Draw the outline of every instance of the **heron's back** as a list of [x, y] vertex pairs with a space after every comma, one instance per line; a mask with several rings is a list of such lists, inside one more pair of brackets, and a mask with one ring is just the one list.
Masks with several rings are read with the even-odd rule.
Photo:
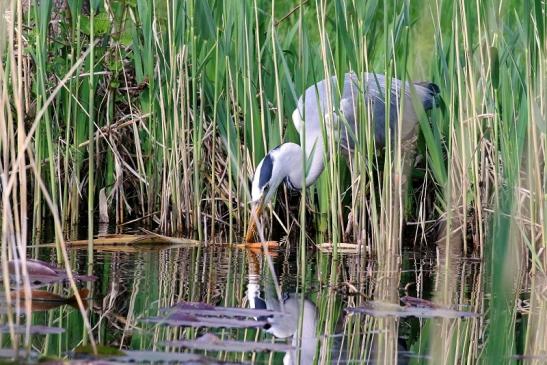
[[[330, 78], [330, 85], [325, 79], [309, 87], [301, 97], [297, 105], [300, 115], [305, 122], [305, 130], [306, 136], [321, 131], [321, 121], [328, 112], [333, 111], [335, 115], [341, 116], [338, 121], [340, 126], [340, 143], [345, 150], [353, 150], [356, 141], [364, 137], [364, 132], [359, 129], [366, 125], [371, 125], [377, 147], [385, 145], [386, 127], [386, 112], [390, 113], [388, 120], [392, 139], [397, 131], [399, 112], [403, 113], [401, 123], [400, 135], [403, 140], [410, 138], [414, 135], [419, 116], [414, 108], [411, 95], [414, 94], [421, 103], [425, 111], [435, 106], [435, 99], [440, 89], [435, 84], [424, 82], [409, 83], [393, 78], [391, 84], [389, 99], [389, 108], [386, 108], [386, 78], [383, 74], [366, 73], [360, 78], [354, 72], [345, 74], [343, 89], [340, 96], [338, 89], [337, 78], [334, 76]], [[303, 126], [294, 124], [302, 135], [304, 130]]]

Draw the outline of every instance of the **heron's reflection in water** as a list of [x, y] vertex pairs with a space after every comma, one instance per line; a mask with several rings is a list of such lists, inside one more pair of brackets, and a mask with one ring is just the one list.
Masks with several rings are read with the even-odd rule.
[[[276, 289], [277, 277], [273, 278], [270, 270], [265, 270], [267, 274], [260, 276], [260, 268], [259, 255], [248, 250], [249, 270], [247, 289], [247, 296], [251, 308], [272, 310], [283, 313], [259, 319], [268, 321], [263, 330], [278, 338], [287, 338], [292, 337], [292, 345], [294, 349], [286, 353], [283, 360], [283, 364], [313, 364], [318, 341], [316, 333], [317, 317], [317, 309], [314, 303], [297, 293], [279, 293]], [[296, 336], [300, 324], [301, 326], [301, 337]], [[263, 286], [263, 296], [261, 292], [261, 282]], [[296, 360], [298, 355], [301, 361]]]
[[[264, 317], [256, 318], [268, 322], [263, 329], [277, 338], [292, 338], [292, 345], [293, 349], [284, 355], [283, 364], [310, 364], [319, 363], [318, 357], [325, 358], [319, 354], [325, 350], [320, 348], [325, 341], [320, 341], [324, 336], [317, 336], [317, 330], [319, 315], [316, 305], [303, 294], [292, 292], [278, 292], [276, 288], [277, 277], [272, 277], [271, 270], [266, 269], [261, 276], [260, 263], [261, 255], [248, 250], [249, 273], [248, 271], [247, 297], [250, 307], [256, 309], [266, 309], [283, 313]], [[328, 357], [331, 364], [376, 364], [378, 359], [386, 358], [379, 356], [375, 334], [361, 340], [370, 342], [362, 348], [370, 349], [362, 353], [356, 359], [354, 355], [348, 358], [348, 352], [345, 348], [350, 341], [343, 341], [344, 333], [333, 335]], [[399, 342], [397, 346], [398, 353], [395, 355], [394, 364], [407, 364], [409, 359], [403, 343]]]

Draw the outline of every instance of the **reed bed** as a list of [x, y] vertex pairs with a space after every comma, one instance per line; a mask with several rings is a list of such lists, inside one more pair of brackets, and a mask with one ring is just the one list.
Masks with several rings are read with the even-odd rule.
[[[0, 3], [0, 59], [0, 123], [2, 235], [1, 257], [5, 292], [9, 291], [8, 259], [28, 256], [27, 243], [52, 233], [57, 245], [57, 261], [70, 267], [64, 241], [82, 226], [87, 228], [89, 271], [93, 266], [93, 237], [99, 222], [121, 225], [131, 222], [172, 234], [190, 236], [205, 242], [220, 236], [231, 242], [239, 241], [249, 213], [249, 179], [265, 152], [283, 142], [300, 140], [289, 118], [303, 89], [329, 76], [349, 72], [377, 72], [404, 80], [436, 82], [440, 88], [438, 107], [422, 117], [414, 140], [390, 139], [382, 151], [375, 149], [371, 127], [360, 129], [354, 154], [345, 159], [333, 134], [325, 133], [327, 165], [318, 183], [302, 194], [299, 205], [282, 188], [269, 221], [299, 237], [299, 289], [307, 290], [306, 240], [332, 243], [334, 259], [338, 257], [338, 242], [349, 242], [374, 255], [383, 271], [399, 271], [403, 243], [422, 248], [437, 244], [440, 260], [447, 264], [434, 297], [440, 304], [460, 297], [449, 284], [452, 272], [448, 263], [453, 254], [473, 255], [484, 261], [484, 286], [492, 296], [473, 298], [473, 305], [489, 307], [489, 333], [509, 333], [517, 317], [515, 307], [524, 281], [532, 280], [531, 288], [541, 288], [546, 267], [545, 162], [547, 102], [546, 5], [541, 1], [486, 1], [434, 0], [389, 2], [341, 0], [218, 1], [130, 0], [9, 1]], [[451, 350], [470, 339], [483, 338], [476, 324], [439, 324], [444, 334], [432, 355], [443, 364], [473, 358], [476, 342], [460, 352]], [[497, 362], [513, 354], [517, 342], [513, 335], [486, 337], [482, 358]], [[525, 353], [537, 354], [546, 349], [539, 333], [541, 326], [527, 326]], [[397, 277], [385, 279], [371, 295], [388, 301], [397, 299]], [[335, 259], [323, 265], [331, 284], [339, 281], [340, 262]], [[534, 289], [529, 298], [538, 324], [547, 317]], [[326, 331], [333, 328], [331, 316], [338, 304], [325, 300]], [[396, 337], [379, 339], [386, 350], [396, 348]], [[6, 318], [12, 325], [22, 318], [9, 311]], [[23, 269], [19, 275], [28, 289], [30, 284]], [[29, 333], [21, 342], [30, 350]], [[394, 323], [371, 323], [386, 329]], [[279, 231], [267, 231], [267, 236], [280, 237]]]
[[[497, 210], [506, 189], [528, 198], [525, 221], [535, 242], [541, 242], [543, 206], [533, 199], [542, 196], [542, 125], [544, 114], [544, 62], [543, 5], [530, 2], [483, 3], [426, 1], [419, 5], [370, 3], [362, 7], [353, 2], [290, 2], [226, 4], [202, 2], [47, 2], [24, 2], [6, 13], [13, 36], [3, 57], [6, 72], [20, 71], [18, 94], [7, 88], [5, 111], [10, 111], [10, 121], [20, 119], [29, 135], [25, 150], [35, 158], [37, 171], [23, 185], [32, 203], [30, 233], [43, 231], [43, 221], [52, 216], [37, 181], [42, 180], [65, 229], [86, 222], [91, 235], [101, 207], [101, 220], [119, 224], [134, 220], [160, 227], [163, 231], [198, 235], [202, 240], [229, 226], [235, 240], [246, 221], [249, 179], [257, 163], [269, 149], [285, 141], [300, 141], [289, 119], [302, 89], [332, 74], [372, 71], [407, 80], [431, 80], [441, 87], [440, 107], [423, 118], [414, 145], [395, 139], [379, 152], [371, 142], [372, 128], [362, 128], [355, 152], [346, 163], [332, 134], [326, 142], [328, 165], [318, 185], [306, 195], [308, 203], [319, 213], [312, 224], [324, 241], [340, 242], [343, 238], [365, 243], [379, 253], [399, 240], [405, 222], [413, 222], [427, 232], [432, 219], [447, 225], [446, 232], [462, 231], [464, 252], [483, 252], [493, 210]], [[13, 88], [18, 80], [5, 77], [6, 85]]]

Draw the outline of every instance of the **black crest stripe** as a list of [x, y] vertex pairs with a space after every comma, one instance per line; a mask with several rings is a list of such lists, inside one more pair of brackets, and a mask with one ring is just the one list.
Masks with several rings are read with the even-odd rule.
[[269, 181], [272, 175], [273, 165], [273, 159], [270, 154], [267, 154], [264, 159], [262, 163], [259, 179], [259, 188], [263, 188]]

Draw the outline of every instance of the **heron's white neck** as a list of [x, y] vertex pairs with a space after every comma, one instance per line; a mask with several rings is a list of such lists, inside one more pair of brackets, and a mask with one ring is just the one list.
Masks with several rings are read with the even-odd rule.
[[302, 189], [304, 186], [307, 187], [316, 182], [324, 168], [324, 148], [321, 132], [307, 135], [305, 148], [306, 154], [306, 164], [303, 160], [304, 154], [301, 146], [294, 143], [286, 143], [282, 145], [276, 153], [276, 159], [282, 163], [279, 165], [282, 170], [284, 176], [289, 178], [291, 186], [297, 189]]

